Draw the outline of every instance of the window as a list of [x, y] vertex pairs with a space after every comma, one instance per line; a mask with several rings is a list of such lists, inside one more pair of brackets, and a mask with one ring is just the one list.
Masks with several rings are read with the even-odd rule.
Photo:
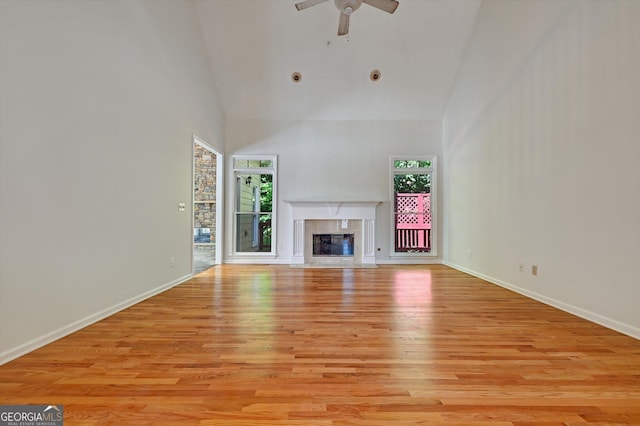
[[393, 245], [391, 253], [399, 256], [434, 255], [433, 238], [434, 220], [434, 191], [435, 157], [392, 157], [390, 163], [390, 176], [392, 199], [392, 239]]
[[239, 155], [233, 157], [233, 166], [235, 181], [234, 241], [235, 252], [245, 254], [274, 254], [273, 227], [275, 223], [275, 206], [276, 156], [249, 156]]

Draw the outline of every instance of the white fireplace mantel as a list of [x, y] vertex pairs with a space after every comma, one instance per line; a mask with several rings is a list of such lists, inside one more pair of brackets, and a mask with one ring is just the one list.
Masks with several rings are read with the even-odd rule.
[[350, 201], [346, 200], [338, 201], [312, 200], [314, 201], [305, 200], [295, 201], [284, 201], [292, 206], [293, 235], [293, 248], [292, 265], [305, 265], [305, 221], [310, 220], [360, 220], [362, 224], [361, 258], [355, 259], [355, 264], [370, 265], [375, 265], [375, 225], [376, 207], [383, 201]]

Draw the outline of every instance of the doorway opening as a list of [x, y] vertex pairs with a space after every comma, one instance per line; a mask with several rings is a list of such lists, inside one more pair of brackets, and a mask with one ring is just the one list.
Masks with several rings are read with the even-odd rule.
[[193, 151], [193, 273], [196, 274], [204, 271], [221, 262], [221, 256], [219, 228], [221, 209], [222, 155], [194, 135]]

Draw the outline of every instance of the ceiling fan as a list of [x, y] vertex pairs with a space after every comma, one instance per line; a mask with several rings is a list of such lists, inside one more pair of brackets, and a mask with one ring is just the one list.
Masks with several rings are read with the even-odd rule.
[[[334, 0], [335, 5], [340, 12], [338, 31], [338, 36], [347, 35], [349, 31], [349, 23], [350, 15], [364, 3], [391, 14], [394, 13], [399, 4], [397, 0]], [[324, 2], [329, 0], [305, 0], [294, 4], [298, 11], [300, 11]]]

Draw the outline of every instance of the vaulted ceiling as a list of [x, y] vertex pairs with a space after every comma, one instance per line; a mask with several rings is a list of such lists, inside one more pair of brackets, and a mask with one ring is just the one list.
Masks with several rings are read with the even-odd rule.
[[[390, 120], [425, 120], [442, 118], [453, 85], [482, 0], [399, 0], [400, 5], [393, 16], [364, 4], [352, 14], [349, 36], [337, 36], [339, 12], [331, 0], [302, 11], [296, 11], [295, 0], [196, 0], [198, 15], [215, 79], [227, 119]], [[376, 82], [370, 80], [370, 71], [378, 69], [382, 77]], [[303, 79], [295, 84], [291, 78], [293, 72], [299, 72]]]

